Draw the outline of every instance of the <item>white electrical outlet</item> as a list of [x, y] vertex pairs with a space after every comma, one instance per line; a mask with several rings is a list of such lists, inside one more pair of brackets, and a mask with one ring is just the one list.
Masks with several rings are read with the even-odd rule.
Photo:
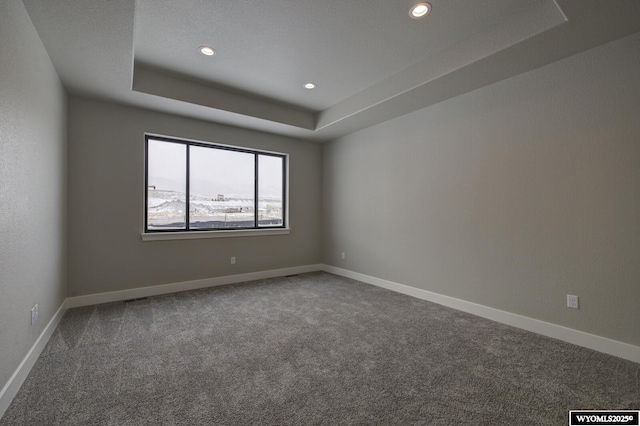
[[575, 309], [579, 309], [579, 300], [578, 296], [574, 295], [567, 295], [567, 307]]
[[236, 257], [234, 256], [230, 258], [230, 262], [232, 265], [236, 264]]
[[31, 323], [32, 325], [37, 321], [38, 317], [38, 304], [36, 304], [32, 307], [31, 312]]
[[346, 259], [346, 255], [345, 252], [342, 252], [341, 255], [341, 257], [343, 260]]

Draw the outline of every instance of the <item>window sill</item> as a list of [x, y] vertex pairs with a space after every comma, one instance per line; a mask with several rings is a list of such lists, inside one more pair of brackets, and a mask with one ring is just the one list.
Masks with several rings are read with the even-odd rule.
[[290, 233], [290, 228], [275, 228], [273, 229], [251, 229], [215, 231], [200, 231], [178, 232], [168, 232], [146, 233], [142, 233], [141, 236], [142, 241], [184, 240], [191, 239], [216, 238], [237, 237], [251, 237], [260, 236], [285, 235]]

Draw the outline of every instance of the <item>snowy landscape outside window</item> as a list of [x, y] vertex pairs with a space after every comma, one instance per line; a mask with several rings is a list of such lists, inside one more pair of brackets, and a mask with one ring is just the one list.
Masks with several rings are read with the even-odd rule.
[[145, 232], [197, 231], [284, 228], [286, 223], [286, 155], [230, 146], [152, 136], [147, 135], [145, 139], [146, 145], [146, 155]]

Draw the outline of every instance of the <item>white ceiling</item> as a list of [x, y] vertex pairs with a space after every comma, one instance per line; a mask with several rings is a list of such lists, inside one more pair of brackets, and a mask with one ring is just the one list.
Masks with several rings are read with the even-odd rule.
[[[410, 19], [408, 12], [411, 1], [327, 1], [309, 0], [229, 1], [209, 2], [194, 0], [137, 0], [134, 42], [136, 61], [256, 94], [313, 110], [323, 110], [420, 61], [474, 34], [523, 4], [521, 0], [447, 1], [440, 4], [432, 16], [423, 20]], [[198, 54], [197, 47], [206, 43], [217, 49], [218, 55], [212, 59]], [[318, 89], [310, 92], [302, 87], [306, 81], [316, 82]]]
[[[410, 19], [408, 10], [418, 0], [217, 0], [22, 0], [68, 92], [191, 117], [312, 140], [325, 141], [478, 88], [630, 34], [640, 31], [640, 0], [430, 0], [434, 10], [423, 20]], [[218, 53], [208, 58], [197, 52], [200, 45], [211, 45]], [[318, 84], [311, 92], [302, 87], [308, 80]]]

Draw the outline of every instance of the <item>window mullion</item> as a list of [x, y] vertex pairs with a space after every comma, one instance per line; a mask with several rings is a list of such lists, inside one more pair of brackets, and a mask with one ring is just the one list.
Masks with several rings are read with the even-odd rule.
[[185, 144], [186, 150], [186, 196], [185, 205], [186, 209], [185, 216], [185, 228], [187, 231], [190, 230], [190, 144]]
[[258, 174], [259, 170], [258, 159], [258, 154], [254, 152], [254, 229], [259, 227], [258, 217], [259, 213], [258, 208]]

